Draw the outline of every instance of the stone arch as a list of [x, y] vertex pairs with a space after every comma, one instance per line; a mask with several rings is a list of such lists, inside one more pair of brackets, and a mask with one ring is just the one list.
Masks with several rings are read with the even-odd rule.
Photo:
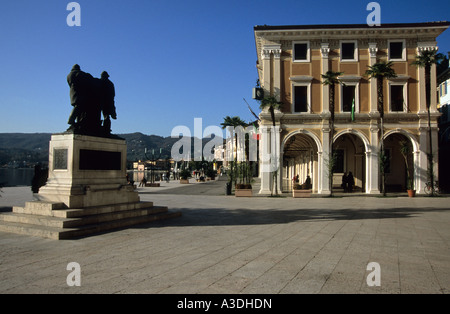
[[[319, 178], [321, 177], [322, 165], [322, 144], [318, 136], [309, 130], [301, 129], [293, 131], [286, 135], [281, 143], [280, 151], [281, 153], [280, 163], [281, 161], [280, 169], [282, 169], [281, 184], [283, 191], [292, 191], [292, 177], [298, 173], [294, 173], [298, 171], [302, 172], [299, 180], [304, 181], [306, 174], [303, 168], [303, 167], [296, 163], [295, 159], [308, 159], [303, 165], [308, 164], [307, 175], [312, 175], [311, 179], [314, 193], [320, 192], [319, 185]], [[309, 147], [309, 152], [306, 152], [306, 155], [300, 156], [302, 154], [295, 156], [287, 151], [297, 138], [297, 144], [295, 145], [305, 147], [306, 151]], [[300, 171], [299, 168], [303, 169]]]
[[368, 138], [361, 132], [357, 130], [353, 129], [345, 129], [347, 130], [343, 130], [336, 133], [333, 138], [333, 143], [341, 136], [345, 134], [353, 134], [360, 138], [364, 144], [365, 148], [365, 151], [368, 152], [370, 151], [370, 144]]
[[[369, 161], [366, 155], [371, 151], [368, 139], [361, 131], [350, 128], [337, 132], [333, 138], [333, 145], [335, 152], [339, 153], [338, 159], [339, 161], [338, 166], [340, 165], [339, 169], [333, 177], [333, 186], [339, 190], [341, 187], [343, 172], [352, 172], [355, 179], [355, 186], [362, 191], [367, 192], [369, 191], [369, 177], [371, 169], [369, 167]], [[335, 145], [341, 146], [339, 150]], [[347, 137], [350, 141], [346, 141]]]
[[[417, 152], [421, 149], [419, 149], [419, 144], [415, 136], [409, 132], [402, 129], [394, 129], [396, 130], [391, 130], [385, 133], [385, 134], [383, 137], [383, 139], [385, 139], [390, 135], [397, 133], [399, 133], [403, 135], [409, 139], [410, 140], [413, 147], [413, 151], [416, 152]], [[381, 141], [379, 144], [379, 148], [381, 148]]]
[[297, 135], [298, 134], [304, 134], [310, 136], [314, 141], [317, 147], [318, 152], [322, 152], [322, 144], [318, 136], [314, 133], [308, 130], [303, 129], [300, 129], [293, 131], [286, 135], [281, 144], [281, 150], [283, 151], [287, 141], [289, 139], [293, 136]]
[[[420, 166], [420, 146], [416, 136], [405, 130], [401, 129], [394, 129], [385, 133], [383, 137], [384, 142], [387, 147], [386, 141], [390, 136], [394, 135], [399, 134], [403, 136], [411, 143], [412, 147], [412, 164], [413, 168], [412, 172], [414, 185], [416, 188], [420, 186], [420, 177], [419, 172]], [[401, 160], [401, 167], [404, 167], [403, 160]], [[379, 144], [379, 149], [381, 149], [381, 141]]]

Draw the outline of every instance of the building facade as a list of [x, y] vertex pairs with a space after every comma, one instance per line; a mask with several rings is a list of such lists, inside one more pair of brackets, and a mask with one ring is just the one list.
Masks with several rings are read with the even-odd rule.
[[[450, 64], [449, 67], [440, 73], [437, 77], [437, 93], [439, 100], [439, 110], [442, 114], [439, 120], [439, 166], [440, 187], [443, 192], [450, 193], [450, 117], [449, 113], [450, 103]], [[448, 52], [449, 58], [450, 56], [450, 52]]]
[[[269, 193], [276, 179], [279, 192], [292, 190], [292, 178], [298, 174], [301, 183], [310, 175], [314, 194], [330, 194], [330, 179], [333, 187], [339, 188], [343, 174], [353, 172], [356, 190], [369, 194], [380, 194], [380, 178], [379, 155], [382, 135], [387, 158], [386, 175], [386, 186], [388, 191], [405, 190], [407, 177], [405, 162], [399, 150], [400, 142], [408, 141], [412, 152], [408, 160], [417, 193], [422, 193], [427, 180], [429, 140], [428, 123], [425, 94], [425, 69], [410, 65], [421, 51], [437, 49], [436, 39], [450, 24], [446, 22], [387, 24], [376, 27], [365, 25], [330, 25], [254, 26], [254, 33], [258, 59], [257, 66], [260, 83], [265, 96], [273, 96], [283, 104], [275, 113], [276, 128], [272, 127], [272, 117], [267, 110], [260, 113], [260, 153], [272, 151], [271, 160], [261, 157], [261, 194]], [[367, 67], [383, 61], [392, 61], [397, 77], [383, 82], [384, 100], [384, 121], [382, 126], [377, 104], [377, 81], [366, 76]], [[330, 132], [329, 86], [323, 84], [322, 75], [328, 71], [343, 72], [339, 78], [342, 84], [336, 85], [334, 97], [335, 108], [334, 131]], [[433, 143], [435, 173], [438, 173], [437, 151], [438, 129], [437, 121], [440, 115], [437, 109], [437, 95], [433, 92], [431, 96], [431, 128]], [[335, 153], [335, 172], [332, 178], [329, 174], [331, 144]], [[272, 176], [273, 172], [265, 171], [264, 163], [277, 164], [277, 176]], [[431, 90], [436, 90], [436, 70], [434, 65], [431, 70]]]

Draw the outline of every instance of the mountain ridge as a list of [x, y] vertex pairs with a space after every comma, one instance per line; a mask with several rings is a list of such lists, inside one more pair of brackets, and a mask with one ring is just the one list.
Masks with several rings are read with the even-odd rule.
[[[19, 167], [30, 167], [39, 162], [44, 164], [48, 163], [49, 142], [51, 138], [52, 133], [22, 133], [16, 132], [14, 133], [0, 133], [0, 167], [12, 166], [17, 167], [17, 162]], [[159, 157], [163, 159], [170, 158], [171, 154], [171, 147], [181, 138], [173, 138], [170, 136], [165, 137], [153, 134], [149, 135], [139, 132], [114, 134], [126, 140], [127, 146], [127, 160], [132, 161], [143, 160], [151, 157], [151, 153], [155, 152], [155, 157]], [[202, 148], [210, 139], [202, 139]], [[194, 152], [192, 144], [191, 147], [191, 155], [193, 156]], [[194, 142], [191, 136], [191, 144]]]

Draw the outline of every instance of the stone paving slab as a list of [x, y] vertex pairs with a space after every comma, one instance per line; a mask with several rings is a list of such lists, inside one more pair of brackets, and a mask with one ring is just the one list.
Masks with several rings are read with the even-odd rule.
[[[152, 223], [77, 240], [58, 241], [0, 232], [0, 293], [183, 293], [234, 294], [243, 293], [258, 294], [329, 293], [446, 294], [450, 292], [450, 219], [449, 198], [445, 197], [348, 197], [297, 199], [286, 197], [275, 198], [265, 197], [242, 198], [220, 195], [187, 195], [176, 192], [176, 185], [172, 185], [173, 193], [155, 193], [153, 188], [139, 188], [141, 200], [154, 202], [182, 212], [182, 216], [174, 220]], [[29, 187], [3, 188], [0, 206], [4, 210], [12, 206], [20, 206], [33, 198]], [[70, 272], [66, 268], [69, 262], [78, 262], [81, 268], [81, 287], [69, 287], [65, 281]], [[369, 262], [378, 262], [381, 269], [380, 287], [369, 287], [366, 280], [370, 272], [366, 268]], [[205, 183], [205, 191], [213, 189]]]

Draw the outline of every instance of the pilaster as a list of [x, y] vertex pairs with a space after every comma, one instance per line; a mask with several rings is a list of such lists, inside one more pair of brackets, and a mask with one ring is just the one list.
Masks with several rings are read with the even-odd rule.
[[[378, 112], [377, 99], [377, 81], [374, 77], [369, 80], [370, 88], [369, 98], [370, 100], [370, 113], [374, 113]], [[373, 66], [377, 61], [376, 57], [377, 55], [378, 50], [377, 45], [376, 43], [369, 43], [369, 52], [370, 56], [369, 61], [369, 66]]]
[[379, 183], [380, 174], [379, 165], [379, 157], [378, 159], [379, 151], [379, 135], [378, 137], [379, 129], [376, 121], [373, 121], [370, 127], [370, 150], [366, 152], [366, 177], [367, 175], [366, 184], [366, 194], [380, 194]]
[[[322, 72], [320, 73], [326, 74], [329, 70], [329, 51], [330, 53], [329, 43], [321, 43], [322, 68]], [[326, 114], [326, 113], [330, 112], [329, 107], [329, 86], [327, 85], [323, 85], [322, 83], [322, 113]]]
[[263, 79], [262, 86], [265, 95], [275, 95], [279, 101], [280, 96], [281, 86], [281, 44], [272, 44], [270, 45], [264, 45], [261, 52], [261, 57], [263, 65]]

